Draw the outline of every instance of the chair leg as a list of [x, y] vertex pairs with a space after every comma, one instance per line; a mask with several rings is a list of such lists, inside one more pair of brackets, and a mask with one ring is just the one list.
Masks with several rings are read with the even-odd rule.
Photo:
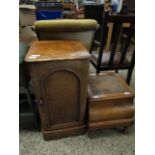
[[131, 85], [130, 84], [131, 79], [133, 68], [133, 67], [129, 69], [127, 75], [127, 79], [126, 80], [127, 84]]
[[99, 72], [100, 74], [100, 69], [98, 67], [96, 70], [97, 75]]

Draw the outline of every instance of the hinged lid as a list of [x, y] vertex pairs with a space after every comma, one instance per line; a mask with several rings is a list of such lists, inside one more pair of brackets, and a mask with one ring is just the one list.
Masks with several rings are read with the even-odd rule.
[[25, 58], [25, 61], [28, 62], [32, 62], [49, 61], [61, 60], [76, 59], [80, 59], [89, 58], [90, 56], [90, 55], [85, 47], [80, 41], [72, 40], [52, 40], [50, 41], [34, 41], [31, 46]]
[[134, 94], [130, 87], [124, 82], [118, 74], [110, 72], [106, 73], [97, 74], [91, 74], [89, 77], [88, 92], [89, 100], [95, 101], [100, 100], [104, 100], [118, 98], [134, 97]]

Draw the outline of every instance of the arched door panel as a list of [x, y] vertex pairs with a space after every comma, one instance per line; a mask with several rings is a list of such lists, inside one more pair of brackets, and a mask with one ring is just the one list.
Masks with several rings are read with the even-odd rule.
[[76, 123], [78, 123], [79, 118], [80, 96], [80, 79], [77, 74], [72, 71], [63, 69], [64, 70], [57, 70], [48, 74], [43, 77], [41, 84], [41, 90], [43, 97], [44, 106], [45, 106], [48, 123], [49, 126], [59, 128], [60, 125], [61, 129], [64, 124], [66, 127]]

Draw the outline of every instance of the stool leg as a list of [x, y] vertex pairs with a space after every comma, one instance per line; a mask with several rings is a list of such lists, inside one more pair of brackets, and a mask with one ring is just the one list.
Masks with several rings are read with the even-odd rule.
[[126, 133], [128, 128], [129, 127], [125, 126], [121, 128], [113, 128], [116, 130], [121, 133]]
[[126, 125], [124, 128], [123, 126], [122, 132], [125, 133], [126, 133], [126, 132], [128, 128]]

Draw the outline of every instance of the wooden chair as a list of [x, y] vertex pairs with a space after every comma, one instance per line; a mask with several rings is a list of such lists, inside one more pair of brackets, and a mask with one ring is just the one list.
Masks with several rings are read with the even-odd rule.
[[34, 23], [35, 31], [39, 40], [80, 40], [86, 47], [90, 52], [90, 48], [91, 48], [94, 35], [97, 28], [97, 23], [95, 20], [91, 19], [66, 19], [60, 20], [60, 19], [58, 20], [47, 20], [37, 21]]
[[[126, 81], [129, 85], [135, 61], [135, 53], [133, 50], [132, 54], [133, 55], [129, 57], [127, 54], [128, 52], [128, 48], [131, 42], [132, 37], [134, 36], [135, 16], [133, 15], [110, 15], [107, 13], [105, 13], [103, 18], [102, 31], [102, 35], [99, 48], [99, 51], [94, 51], [92, 50], [94, 45], [92, 43], [91, 51], [90, 49], [92, 57], [91, 58], [91, 62], [96, 69], [97, 74], [101, 71], [111, 70], [115, 70], [116, 72], [119, 70], [124, 69], [128, 70]], [[119, 42], [120, 39], [122, 35], [122, 30], [124, 25], [125, 26], [128, 25], [128, 32], [127, 32], [125, 40], [123, 42]], [[108, 31], [107, 25], [110, 25], [108, 24], [112, 24], [113, 27], [109, 27], [110, 31]], [[108, 42], [110, 46], [110, 48], [107, 52], [107, 44]]]

